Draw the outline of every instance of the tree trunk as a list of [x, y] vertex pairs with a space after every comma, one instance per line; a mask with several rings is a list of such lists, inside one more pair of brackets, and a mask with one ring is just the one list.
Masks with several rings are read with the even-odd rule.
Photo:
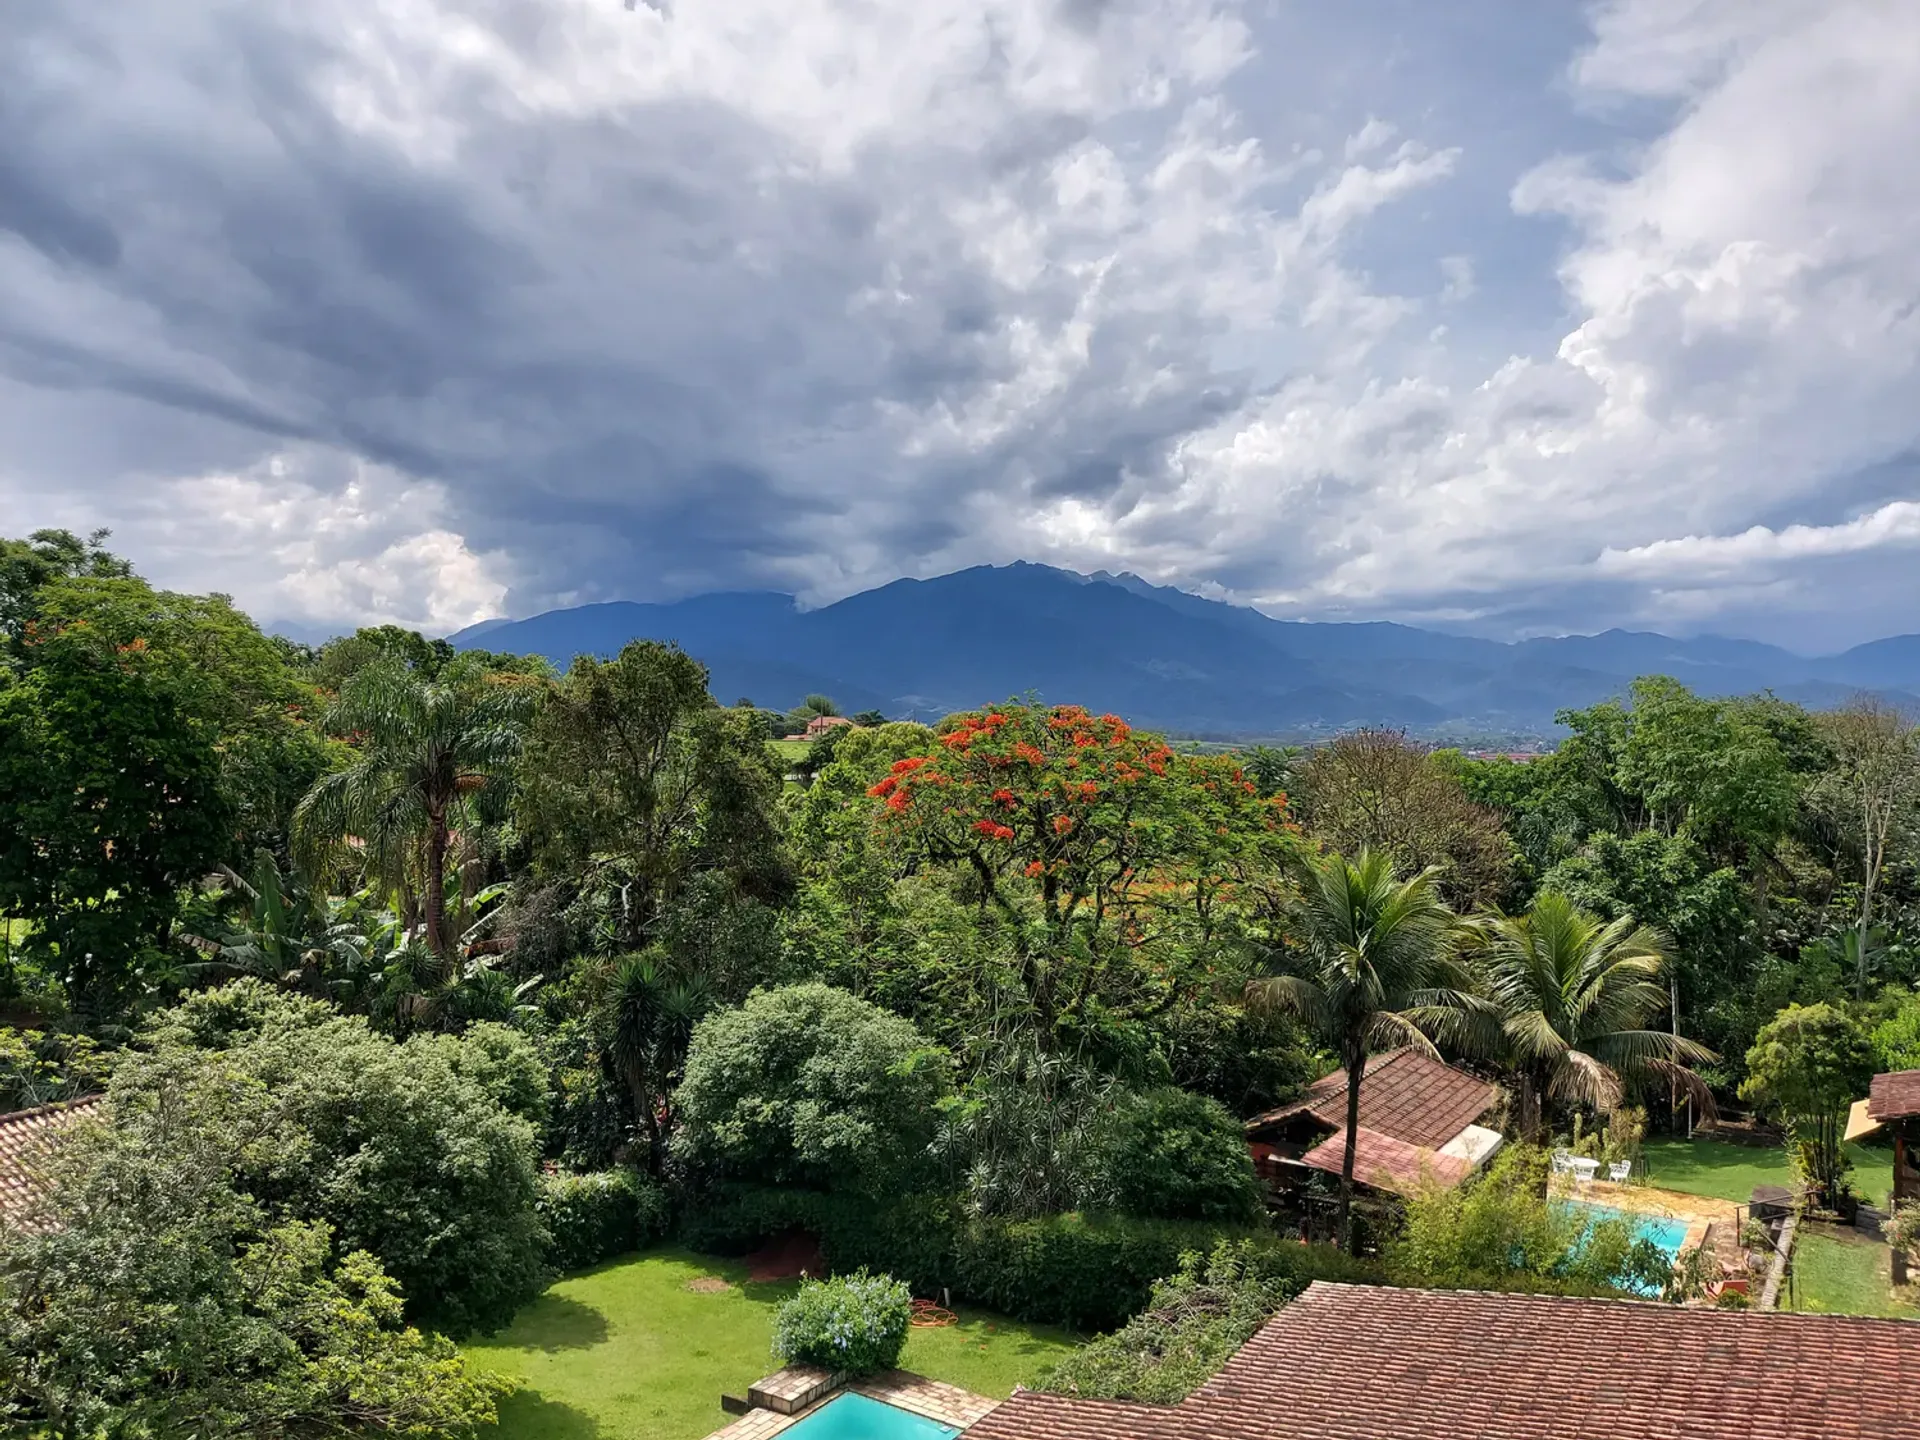
[[1348, 1086], [1345, 1142], [1343, 1156], [1337, 1218], [1339, 1246], [1349, 1254], [1357, 1254], [1351, 1214], [1362, 1079], [1367, 1056], [1364, 1046], [1352, 1046], [1347, 1060]]
[[430, 812], [425, 854], [424, 901], [427, 946], [437, 956], [445, 960], [450, 952], [450, 940], [446, 932], [444, 881], [444, 866], [449, 843], [449, 834], [444, 812]]

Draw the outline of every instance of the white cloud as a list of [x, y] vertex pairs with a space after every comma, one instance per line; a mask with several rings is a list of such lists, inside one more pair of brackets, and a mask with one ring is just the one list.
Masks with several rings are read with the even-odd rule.
[[1885, 466], [1920, 441], [1920, 54], [1907, 8], [1880, 0], [1619, 0], [1599, 6], [1560, 91], [1513, 98], [1545, 134], [1579, 107], [1582, 143], [1514, 178], [1513, 210], [1564, 237], [1555, 296], [1523, 328], [1552, 338], [1507, 356], [1511, 259], [1431, 220], [1480, 143], [1399, 108], [1391, 64], [1334, 132], [1272, 104], [1259, 14], [1231, 0], [687, 0], [658, 10], [598, 0], [195, 0], [158, 11], [117, 1], [33, 10], [0, 61], [0, 420], [33, 464], [0, 462], [0, 500], [32, 523], [115, 523], [135, 556], [238, 592], [265, 615], [452, 626], [492, 608], [778, 584], [818, 601], [896, 576], [1024, 555], [1202, 585], [1302, 614], [1428, 617], [1501, 629], [1664, 623], [1769, 630], [1789, 602], [1837, 639], [1908, 626], [1920, 579], [1888, 567], [1842, 609], [1809, 604], [1824, 549], [1906, 503], [1912, 475]]
[[1733, 536], [1691, 536], [1661, 540], [1628, 549], [1608, 548], [1602, 552], [1597, 565], [1602, 572], [1642, 578], [1664, 577], [1706, 579], [1752, 575], [1806, 558], [1847, 556], [1884, 549], [1920, 547], [1920, 503], [1897, 500], [1846, 523], [1822, 526], [1792, 525], [1777, 529], [1757, 525]]

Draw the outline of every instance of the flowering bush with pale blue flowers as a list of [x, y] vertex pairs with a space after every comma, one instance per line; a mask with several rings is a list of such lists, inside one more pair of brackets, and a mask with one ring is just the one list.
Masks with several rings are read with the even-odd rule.
[[873, 1275], [864, 1270], [823, 1281], [804, 1280], [798, 1293], [779, 1308], [775, 1326], [774, 1353], [784, 1363], [813, 1365], [848, 1374], [863, 1374], [895, 1367], [904, 1346], [913, 1314], [909, 1287], [887, 1275]]

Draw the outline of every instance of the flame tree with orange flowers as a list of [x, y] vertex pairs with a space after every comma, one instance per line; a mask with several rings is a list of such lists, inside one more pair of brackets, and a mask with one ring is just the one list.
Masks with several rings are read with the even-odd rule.
[[907, 857], [964, 868], [973, 902], [999, 915], [1013, 939], [1018, 985], [1040, 1039], [1083, 1024], [1089, 1007], [1111, 1005], [1111, 985], [1118, 979], [1135, 1009], [1172, 1005], [1178, 977], [1140, 972], [1133, 960], [1176, 923], [1204, 942], [1221, 920], [1223, 902], [1270, 910], [1278, 897], [1267, 892], [1281, 856], [1297, 842], [1281, 795], [1263, 799], [1230, 757], [1178, 754], [1160, 737], [1134, 731], [1122, 718], [1075, 708], [1011, 704], [945, 719], [924, 752], [902, 756], [868, 790], [883, 835]]

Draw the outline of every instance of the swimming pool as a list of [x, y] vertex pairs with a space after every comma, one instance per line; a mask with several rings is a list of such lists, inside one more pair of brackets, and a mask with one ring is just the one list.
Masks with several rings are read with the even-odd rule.
[[851, 1392], [836, 1396], [781, 1433], [784, 1440], [951, 1440], [961, 1432], [903, 1409]]
[[1623, 1221], [1631, 1227], [1637, 1238], [1651, 1239], [1671, 1260], [1676, 1260], [1682, 1249], [1689, 1226], [1688, 1221], [1634, 1212], [1624, 1211], [1613, 1207], [1585, 1201], [1569, 1199], [1565, 1202], [1590, 1215], [1593, 1222], [1608, 1220]]

